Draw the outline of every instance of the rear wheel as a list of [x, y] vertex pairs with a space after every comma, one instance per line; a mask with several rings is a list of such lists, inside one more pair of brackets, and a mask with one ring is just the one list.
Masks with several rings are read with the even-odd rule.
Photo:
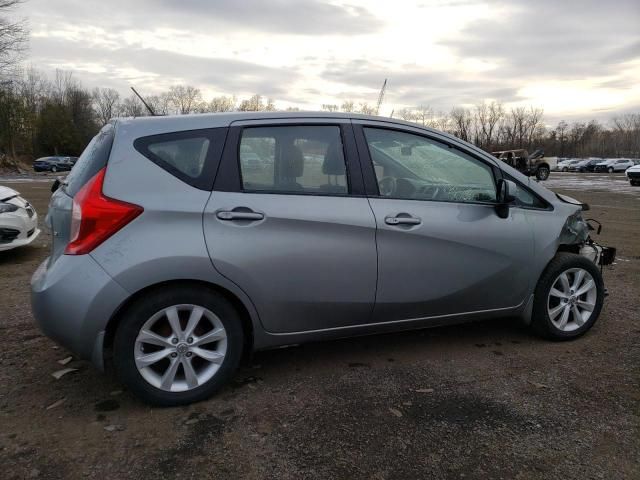
[[536, 173], [536, 177], [539, 181], [543, 181], [549, 178], [550, 172], [549, 168], [545, 166], [542, 166], [537, 169]]
[[568, 172], [568, 168], [567, 167], [563, 167], [562, 170], [562, 172]]
[[160, 406], [187, 404], [208, 398], [231, 378], [240, 361], [244, 342], [240, 318], [231, 304], [222, 296], [205, 288], [186, 286], [176, 286], [157, 290], [139, 299], [125, 312], [117, 329], [114, 341], [114, 362], [118, 375], [131, 391], [145, 401]]
[[548, 338], [559, 340], [568, 340], [581, 336], [593, 326], [597, 319], [603, 306], [604, 296], [604, 283], [599, 269], [592, 261], [579, 255], [567, 253], [559, 253], [549, 264], [541, 276], [535, 291], [532, 325], [536, 332]]

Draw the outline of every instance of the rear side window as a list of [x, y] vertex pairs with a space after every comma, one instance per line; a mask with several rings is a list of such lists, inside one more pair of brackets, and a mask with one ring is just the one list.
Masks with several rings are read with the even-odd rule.
[[242, 180], [242, 188], [246, 191], [261, 191], [277, 193], [324, 194], [344, 195], [348, 193], [348, 185], [344, 152], [339, 126], [275, 126], [273, 127], [252, 127], [243, 129], [239, 150], [239, 162]]
[[203, 169], [210, 142], [206, 137], [197, 137], [193, 138], [178, 139], [158, 142], [149, 144], [148, 149], [151, 153], [165, 164], [191, 178], [198, 178]]
[[176, 177], [188, 184], [197, 188], [205, 190], [211, 189], [213, 180], [226, 135], [226, 128], [218, 128], [168, 133], [144, 137], [135, 140], [134, 147], [142, 154], [154, 163]]
[[[66, 180], [65, 190], [67, 194], [73, 197], [83, 186], [103, 168], [106, 166], [111, 150], [114, 138], [114, 128], [112, 124], [106, 124], [100, 131], [90, 142], [76, 162]], [[55, 158], [49, 157], [45, 160], [56, 160]]]

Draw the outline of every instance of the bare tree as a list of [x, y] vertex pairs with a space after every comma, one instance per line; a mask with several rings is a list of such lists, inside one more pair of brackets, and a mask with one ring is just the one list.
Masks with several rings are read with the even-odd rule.
[[249, 98], [241, 101], [238, 109], [241, 111], [262, 111], [266, 108], [263, 102], [262, 95], [256, 94]]
[[376, 113], [376, 107], [372, 106], [365, 102], [361, 103], [360, 103], [358, 110], [358, 113], [361, 113], [367, 115], [375, 115]]
[[354, 112], [355, 110], [355, 104], [354, 102], [350, 100], [346, 100], [341, 104], [340, 109], [341, 111], [346, 112]]
[[567, 132], [569, 125], [562, 119], [558, 124], [555, 130], [556, 137], [560, 144], [560, 157], [564, 157], [565, 153], [564, 148], [565, 150], [565, 145], [567, 141]]
[[534, 148], [533, 142], [535, 137], [540, 138], [540, 130], [543, 129], [544, 131], [544, 125], [541, 123], [543, 114], [543, 110], [539, 108], [530, 107], [527, 113], [525, 121], [526, 128], [527, 134], [527, 148]]
[[416, 122], [417, 118], [416, 113], [413, 109], [405, 107], [397, 111], [396, 115], [401, 119], [407, 121], [412, 122]]
[[120, 98], [118, 91], [112, 88], [95, 88], [92, 93], [92, 98], [98, 118], [102, 124], [108, 123], [112, 118], [116, 116], [118, 108], [118, 103]]
[[321, 108], [323, 111], [334, 112], [338, 111], [339, 109], [338, 105], [334, 104], [322, 104]]
[[473, 118], [469, 110], [465, 108], [458, 107], [452, 109], [450, 114], [452, 125], [456, 136], [466, 141], [471, 141], [471, 129]]
[[272, 98], [268, 98], [267, 101], [267, 103], [264, 109], [266, 111], [275, 111], [277, 110], [273, 99]]
[[120, 106], [119, 113], [118, 111], [119, 116], [128, 117], [136, 117], [145, 116], [147, 112], [146, 108], [144, 106], [140, 100], [133, 92], [130, 96], [124, 99]]
[[164, 92], [158, 95], [152, 95], [144, 98], [145, 100], [150, 107], [156, 115], [167, 115], [171, 113], [171, 108], [169, 96], [169, 92]]
[[175, 113], [182, 114], [187, 114], [196, 112], [202, 108], [202, 96], [200, 90], [196, 87], [179, 85], [170, 87], [168, 95], [169, 104]]
[[9, 17], [9, 13], [24, 0], [0, 0], [0, 76], [7, 74], [10, 67], [14, 66], [19, 59], [20, 55], [26, 48], [28, 37], [28, 33], [26, 25], [23, 21], [14, 21]]
[[476, 135], [477, 138], [476, 143], [484, 149], [491, 150], [496, 140], [496, 136], [499, 123], [504, 115], [504, 110], [502, 104], [494, 101], [489, 104], [483, 102], [477, 105], [475, 109]]
[[237, 101], [235, 96], [219, 96], [214, 98], [208, 103], [207, 110], [210, 112], [227, 112], [235, 110]]

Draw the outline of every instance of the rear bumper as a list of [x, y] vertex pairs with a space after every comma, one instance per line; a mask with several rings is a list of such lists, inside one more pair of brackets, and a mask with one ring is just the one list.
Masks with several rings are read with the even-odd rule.
[[92, 361], [98, 368], [102, 369], [102, 342], [106, 325], [113, 314], [128, 296], [127, 292], [108, 275], [89, 255], [71, 256], [61, 255], [50, 267], [48, 258], [38, 268], [31, 278], [31, 297], [33, 314], [37, 324], [43, 333], [81, 358]]

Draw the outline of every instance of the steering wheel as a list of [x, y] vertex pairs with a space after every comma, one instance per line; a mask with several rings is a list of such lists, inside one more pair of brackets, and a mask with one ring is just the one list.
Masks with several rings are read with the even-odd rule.
[[383, 178], [378, 182], [379, 188], [379, 192], [381, 196], [391, 196], [395, 192], [396, 188], [396, 178], [388, 176]]

